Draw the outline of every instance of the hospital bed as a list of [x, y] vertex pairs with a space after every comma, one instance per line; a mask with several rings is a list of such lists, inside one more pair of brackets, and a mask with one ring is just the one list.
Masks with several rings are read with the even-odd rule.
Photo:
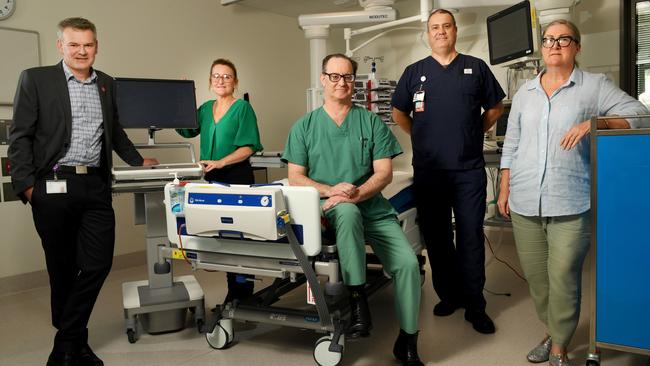
[[[165, 213], [169, 246], [158, 248], [161, 260], [180, 259], [190, 262], [194, 269], [215, 270], [275, 278], [273, 283], [242, 302], [236, 301], [217, 307], [214, 320], [207, 330], [206, 339], [210, 346], [221, 350], [232, 344], [235, 336], [233, 320], [258, 322], [313, 330], [324, 335], [316, 341], [313, 353], [318, 365], [336, 365], [341, 361], [345, 342], [344, 330], [348, 309], [347, 298], [340, 276], [336, 248], [331, 239], [323, 238], [319, 194], [315, 188], [280, 185], [245, 186], [202, 183], [189, 183], [184, 186], [184, 206], [181, 212], [173, 212], [171, 207], [172, 195], [179, 187], [170, 183], [165, 186]], [[385, 191], [398, 211], [401, 224], [416, 253], [421, 253], [422, 246], [410, 189], [410, 174], [397, 173], [393, 184]], [[374, 255], [368, 252], [368, 292], [373, 293], [390, 282]], [[304, 284], [307, 288], [305, 304], [299, 308], [280, 307], [281, 297]], [[419, 255], [421, 269], [425, 258]]]

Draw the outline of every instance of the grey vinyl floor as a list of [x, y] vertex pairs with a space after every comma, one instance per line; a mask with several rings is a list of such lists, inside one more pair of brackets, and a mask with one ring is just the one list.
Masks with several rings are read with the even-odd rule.
[[[319, 335], [311, 331], [252, 323], [239, 323], [235, 324], [236, 338], [232, 347], [224, 350], [215, 350], [209, 347], [203, 335], [198, 333], [188, 316], [188, 327], [182, 331], [159, 335], [143, 334], [135, 344], [130, 344], [124, 332], [121, 283], [146, 279], [146, 271], [144, 266], [112, 271], [101, 293], [90, 322], [90, 344], [107, 365], [280, 365], [313, 365], [313, 346]], [[526, 284], [488, 253], [486, 289], [495, 292], [508, 292], [511, 296], [494, 295], [486, 292], [489, 313], [495, 322], [497, 329], [496, 335], [483, 335], [475, 332], [459, 310], [450, 317], [433, 317], [432, 309], [437, 300], [428, 276], [424, 285], [420, 314], [419, 354], [427, 365], [529, 365], [525, 358], [527, 351], [544, 337], [544, 329], [536, 317]], [[54, 331], [50, 324], [49, 301], [49, 288], [45, 287], [7, 295], [0, 298], [0, 365], [44, 365], [51, 348]], [[393, 309], [393, 290], [390, 285], [373, 296], [370, 303], [375, 326], [370, 338], [346, 342], [342, 365], [399, 365], [392, 357], [392, 346], [399, 330]], [[584, 365], [588, 346], [589, 321], [588, 317], [589, 301], [588, 275], [585, 276], [581, 321], [569, 350], [573, 365]], [[208, 309], [225, 297], [225, 275], [220, 273], [198, 271], [194, 273], [204, 290]], [[649, 357], [603, 349], [601, 366], [650, 366]], [[497, 255], [519, 269], [511, 234], [507, 232], [494, 241]], [[175, 261], [175, 274], [192, 273], [184, 262]], [[296, 298], [304, 297], [304, 289], [297, 289]], [[265, 279], [256, 286], [263, 286], [270, 283], [270, 279]]]

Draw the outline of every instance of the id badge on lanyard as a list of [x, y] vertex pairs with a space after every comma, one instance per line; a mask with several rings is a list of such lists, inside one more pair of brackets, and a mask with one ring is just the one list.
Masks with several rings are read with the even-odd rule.
[[53, 180], [46, 180], [46, 194], [63, 194], [67, 193], [67, 184], [66, 180], [59, 180], [57, 176], [57, 172], [59, 171], [59, 165], [55, 164], [53, 168], [54, 178]]
[[421, 76], [420, 80], [421, 82], [419, 89], [419, 90], [414, 93], [413, 98], [414, 108], [415, 112], [424, 112], [425, 110], [425, 91], [421, 89], [423, 89], [423, 84], [426, 80], [426, 76]]
[[425, 96], [425, 92], [421, 90], [416, 92], [415, 92], [413, 97], [414, 107], [415, 112], [424, 112], [425, 108], [424, 98]]

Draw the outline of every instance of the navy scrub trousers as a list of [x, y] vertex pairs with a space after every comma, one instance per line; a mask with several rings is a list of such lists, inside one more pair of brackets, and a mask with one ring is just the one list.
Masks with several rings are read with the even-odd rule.
[[[463, 306], [470, 311], [485, 311], [486, 301], [483, 295], [483, 289], [485, 282], [485, 257], [483, 223], [486, 204], [486, 189], [487, 179], [485, 169], [481, 168], [466, 170], [435, 170], [414, 168], [414, 185], [419, 221], [426, 224], [420, 226], [426, 244], [429, 261], [432, 272], [432, 282], [435, 290], [442, 302]], [[456, 245], [454, 245], [454, 229], [452, 225], [452, 212], [455, 220]]]

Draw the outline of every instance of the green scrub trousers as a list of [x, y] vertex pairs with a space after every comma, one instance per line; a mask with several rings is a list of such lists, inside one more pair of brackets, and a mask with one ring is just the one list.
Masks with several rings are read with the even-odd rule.
[[395, 294], [395, 306], [401, 328], [406, 332], [412, 334], [418, 330], [418, 316], [421, 293], [419, 264], [414, 252], [395, 217], [391, 216], [377, 219], [364, 219], [358, 206], [350, 203], [342, 203], [325, 212], [325, 216], [336, 232], [336, 243], [340, 261], [343, 280], [346, 285], [358, 285], [366, 283], [366, 254], [365, 247], [366, 239], [380, 260], [385, 270], [393, 279]]

